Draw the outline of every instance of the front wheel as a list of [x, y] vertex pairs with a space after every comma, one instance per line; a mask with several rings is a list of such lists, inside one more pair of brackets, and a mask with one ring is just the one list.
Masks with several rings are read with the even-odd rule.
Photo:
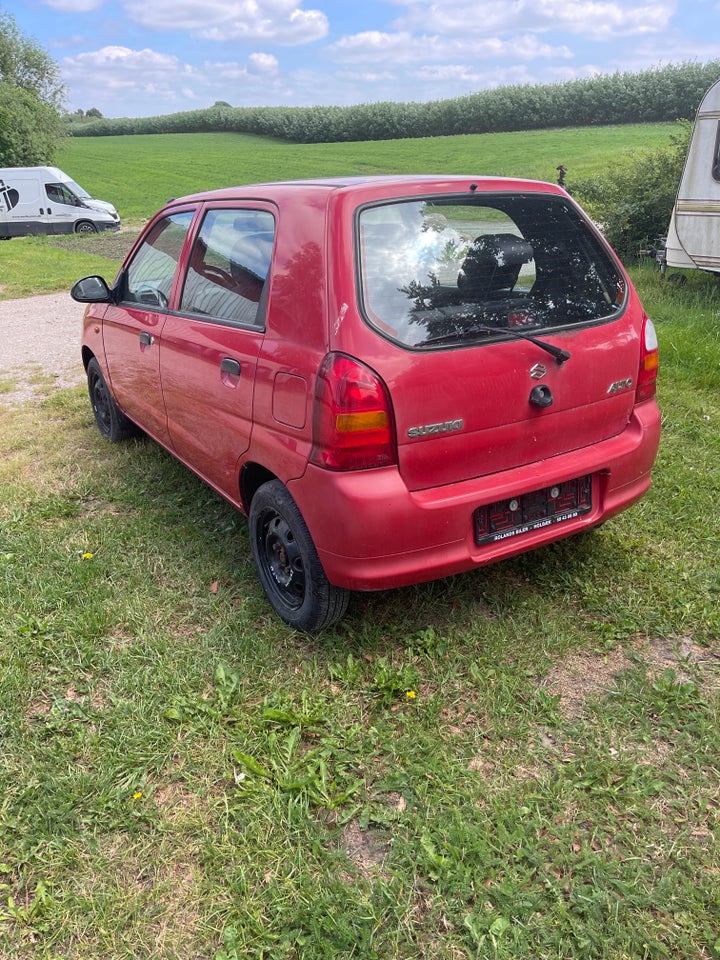
[[75, 224], [74, 231], [78, 234], [93, 234], [97, 233], [97, 227], [92, 222], [88, 221], [80, 221]]
[[271, 604], [282, 620], [294, 628], [306, 632], [314, 632], [339, 620], [346, 611], [350, 594], [348, 590], [335, 586], [328, 581], [303, 517], [289, 492], [279, 480], [272, 480], [260, 487], [253, 498], [249, 513], [249, 529], [252, 554], [262, 585]]
[[93, 357], [89, 362], [87, 368], [87, 379], [89, 396], [98, 429], [104, 438], [113, 443], [126, 439], [136, 434], [138, 430], [134, 423], [127, 418], [117, 406], [110, 392], [97, 360]]

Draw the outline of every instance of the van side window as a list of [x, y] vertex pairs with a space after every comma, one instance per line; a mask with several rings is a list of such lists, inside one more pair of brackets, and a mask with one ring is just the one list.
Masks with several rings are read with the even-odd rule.
[[713, 156], [712, 176], [716, 181], [720, 182], [720, 122], [719, 120]]
[[122, 283], [121, 301], [143, 304], [147, 307], [167, 307], [173, 281], [185, 239], [195, 212], [191, 210], [172, 215], [157, 222], [148, 234], [144, 242], [137, 250], [126, 270]]
[[45, 186], [46, 195], [51, 202], [71, 206], [79, 206], [80, 202], [78, 197], [64, 185], [60, 183], [47, 183]]
[[264, 312], [260, 302], [270, 267], [274, 237], [274, 218], [269, 212], [255, 209], [222, 209], [208, 211], [194, 245], [186, 278], [180, 306], [182, 312], [204, 315], [222, 321], [260, 328], [264, 327]]

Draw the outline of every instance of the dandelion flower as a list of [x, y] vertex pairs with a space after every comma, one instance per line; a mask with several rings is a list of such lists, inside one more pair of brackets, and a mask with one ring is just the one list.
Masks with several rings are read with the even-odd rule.
[[87, 551], [82, 554], [82, 558], [87, 560], [92, 559], [94, 555], [92, 552]]
[[413, 690], [408, 690], [405, 695], [407, 699], [411, 700], [416, 698], [416, 692]]

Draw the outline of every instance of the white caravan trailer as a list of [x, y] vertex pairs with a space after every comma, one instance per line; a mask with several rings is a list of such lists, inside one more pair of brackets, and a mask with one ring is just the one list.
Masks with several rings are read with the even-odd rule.
[[120, 219], [113, 205], [105, 201], [94, 199], [65, 173], [55, 167], [42, 166], [18, 168], [0, 168], [0, 239], [13, 237], [42, 234], [93, 233], [103, 230], [120, 230]]
[[720, 273], [720, 79], [706, 93], [699, 107], [678, 192], [669, 227], [664, 258], [668, 267], [696, 268]]

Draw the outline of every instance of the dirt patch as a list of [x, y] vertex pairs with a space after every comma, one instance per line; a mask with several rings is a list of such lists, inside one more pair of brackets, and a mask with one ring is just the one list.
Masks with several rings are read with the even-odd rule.
[[104, 232], [99, 234], [81, 235], [68, 234], [48, 237], [47, 242], [52, 245], [62, 248], [108, 258], [114, 260], [123, 260], [137, 237], [139, 230], [125, 228], [121, 231], [116, 233]]
[[651, 676], [660, 676], [666, 669], [672, 669], [680, 682], [693, 681], [704, 689], [715, 691], [720, 690], [720, 654], [709, 648], [701, 646], [687, 636], [677, 639], [651, 638], [640, 640], [626, 648], [617, 648], [604, 655], [592, 654], [578, 654], [567, 658], [553, 668], [548, 675], [544, 684], [551, 694], [560, 696], [560, 706], [565, 716], [580, 716], [590, 697], [601, 696], [616, 689], [618, 676], [637, 664], [643, 664]]
[[354, 821], [346, 827], [343, 837], [343, 847], [348, 857], [356, 866], [362, 875], [368, 879], [383, 873], [382, 868], [387, 851], [387, 845], [376, 837], [371, 830], [362, 829], [358, 823]]

